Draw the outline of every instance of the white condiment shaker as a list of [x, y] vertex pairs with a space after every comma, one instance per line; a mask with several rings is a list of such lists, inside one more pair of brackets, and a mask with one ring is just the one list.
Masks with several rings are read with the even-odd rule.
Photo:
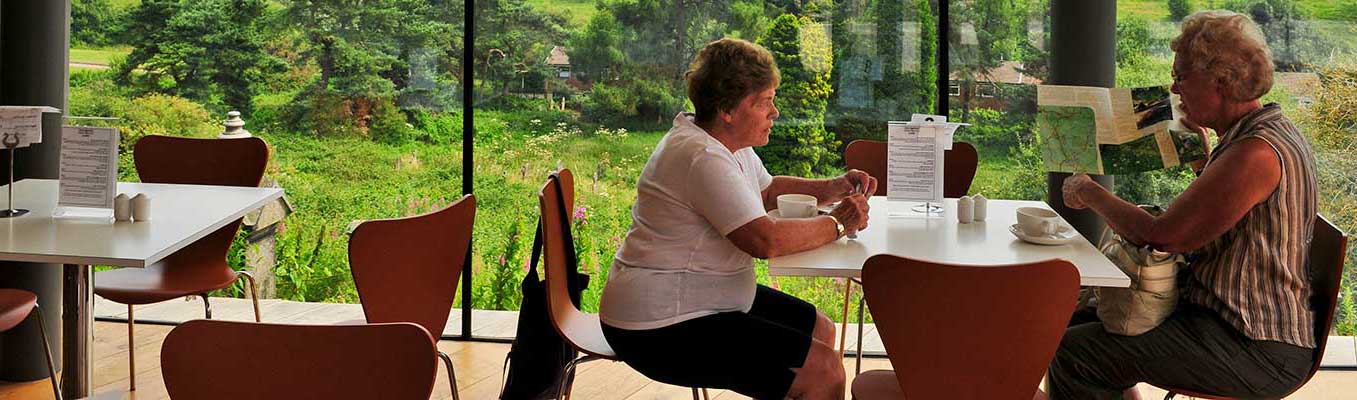
[[130, 200], [126, 194], [119, 193], [114, 199], [114, 207], [113, 212], [115, 220], [121, 222], [131, 221], [131, 209]]
[[151, 215], [150, 206], [151, 200], [150, 196], [144, 193], [139, 193], [130, 200], [131, 205], [132, 217], [137, 222], [146, 222], [151, 220]]
[[977, 194], [972, 199], [974, 203], [973, 207], [974, 209], [974, 221], [985, 221], [987, 217], [987, 199], [981, 194]]
[[962, 196], [957, 203], [957, 218], [960, 223], [972, 223], [974, 216], [974, 202], [970, 196]]

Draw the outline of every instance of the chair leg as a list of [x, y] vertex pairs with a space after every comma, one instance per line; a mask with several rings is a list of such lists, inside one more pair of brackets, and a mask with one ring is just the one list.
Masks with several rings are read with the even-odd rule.
[[704, 400], [710, 400], [710, 396], [707, 388], [701, 388]]
[[852, 280], [848, 279], [844, 279], [845, 291], [842, 315], [843, 319], [839, 333], [840, 342], [839, 345], [839, 358], [841, 361], [844, 357], [846, 349], [846, 333], [849, 320], [848, 316], [850, 306], [852, 289]]
[[586, 355], [586, 356], [574, 359], [567, 363], [563, 371], [559, 384], [556, 398], [559, 399], [569, 400], [571, 391], [573, 387], [573, 373], [577, 365], [587, 362], [602, 359], [592, 355]]
[[[247, 282], [253, 304], [253, 306], [256, 322], [262, 322], [260, 312], [256, 281], [254, 277], [249, 272], [243, 271], [239, 271], [239, 276], [244, 277]], [[453, 400], [456, 400], [455, 396]]]
[[135, 366], [135, 348], [136, 346], [134, 338], [134, 322], [133, 305], [128, 303], [127, 328], [128, 326], [129, 379], [129, 391], [136, 391]]
[[452, 397], [453, 400], [458, 400], [460, 399], [453, 367], [453, 363], [449, 355], [441, 351], [438, 351], [438, 355], [443, 361], [446, 367], [448, 375]]
[[695, 400], [701, 400], [701, 399], [699, 395], [699, 388], [694, 387], [690, 389], [692, 390], [692, 399]]
[[212, 319], [212, 311], [207, 292], [200, 295], [203, 301], [205, 313], [205, 319]]
[[1164, 400], [1170, 400], [1174, 399], [1176, 395], [1174, 392], [1170, 391], [1165, 395]]
[[54, 366], [50, 345], [48, 338], [43, 315], [41, 308], [35, 304], [35, 309], [42, 334], [43, 348], [46, 356], [47, 366], [49, 371], [51, 383], [53, 388], [55, 399], [60, 400], [63, 398], [57, 381], [57, 375]]

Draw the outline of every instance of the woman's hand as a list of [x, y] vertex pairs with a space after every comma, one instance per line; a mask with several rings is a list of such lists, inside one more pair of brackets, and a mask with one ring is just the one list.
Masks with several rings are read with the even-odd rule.
[[1185, 117], [1183, 117], [1178, 120], [1184, 127], [1198, 134], [1201, 140], [1204, 152], [1209, 158], [1211, 147], [1209, 137], [1209, 130], [1192, 121]]
[[846, 196], [854, 194], [861, 194], [866, 197], [870, 197], [875, 193], [878, 183], [877, 179], [860, 170], [854, 169], [848, 171], [842, 176], [834, 180], [840, 190], [839, 193], [843, 193]]
[[838, 206], [833, 209], [829, 214], [839, 221], [838, 222], [844, 226], [846, 234], [854, 233], [867, 227], [868, 223], [869, 208], [867, 200], [862, 194], [853, 194], [843, 199]]
[[1083, 197], [1083, 192], [1087, 185], [1098, 185], [1086, 174], [1081, 173], [1072, 175], [1064, 180], [1062, 189], [1064, 202], [1066, 206], [1072, 209], [1086, 209], [1088, 206]]

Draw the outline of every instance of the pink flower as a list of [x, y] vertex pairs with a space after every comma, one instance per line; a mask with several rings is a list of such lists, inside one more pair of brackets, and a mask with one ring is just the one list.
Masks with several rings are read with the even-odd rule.
[[587, 222], [587, 210], [585, 206], [578, 206], [575, 211], [573, 215], [573, 219], [583, 224]]
[[505, 265], [506, 263], [506, 259], [504, 255], [501, 255], [499, 258], [498, 263], [501, 265]]

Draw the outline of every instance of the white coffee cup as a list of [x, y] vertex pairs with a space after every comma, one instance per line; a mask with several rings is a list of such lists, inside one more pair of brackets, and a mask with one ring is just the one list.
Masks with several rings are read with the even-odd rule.
[[1036, 207], [1021, 207], [1017, 209], [1017, 221], [1019, 226], [1026, 235], [1033, 236], [1051, 236], [1058, 232], [1060, 225], [1060, 219], [1057, 213], [1048, 209]]
[[817, 205], [818, 203], [817, 199], [813, 196], [802, 194], [785, 194], [777, 196], [777, 202], [779, 215], [784, 218], [809, 218], [817, 215], [818, 211]]

